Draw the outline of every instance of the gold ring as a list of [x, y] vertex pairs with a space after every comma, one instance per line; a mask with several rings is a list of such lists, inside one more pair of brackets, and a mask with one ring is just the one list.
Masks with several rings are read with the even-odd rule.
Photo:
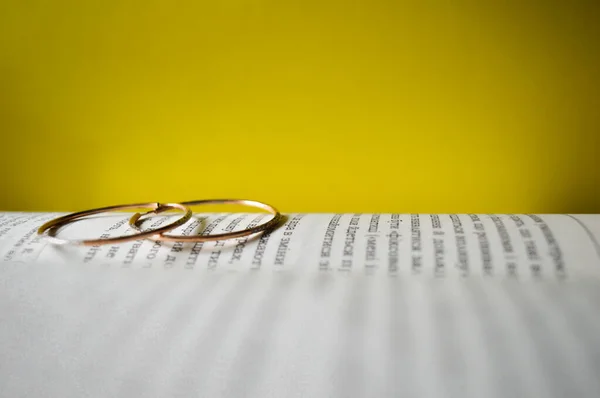
[[[241, 199], [210, 199], [208, 200], [200, 200], [181, 202], [183, 206], [190, 206], [216, 204], [230, 204], [241, 205], [258, 208], [273, 214], [273, 218], [267, 222], [253, 227], [238, 231], [220, 234], [187, 236], [185, 235], [168, 235], [162, 232], [158, 233], [155, 232], [149, 239], [158, 241], [181, 242], [200, 242], [224, 240], [237, 238], [250, 235], [270, 229], [276, 226], [282, 217], [279, 211], [272, 206], [258, 201]], [[129, 222], [131, 226], [141, 232], [142, 230], [139, 224], [145, 216], [153, 212], [149, 212], [144, 214], [137, 213], [132, 216]]]
[[[37, 231], [38, 235], [42, 235], [50, 242], [54, 244], [71, 244], [87, 246], [92, 246], [125, 242], [149, 237], [153, 235], [169, 231], [179, 226], [184, 224], [191, 218], [192, 212], [187, 206], [180, 204], [173, 203], [161, 204], [157, 202], [146, 203], [119, 205], [87, 210], [66, 215], [52, 220], [42, 225]], [[146, 214], [152, 213], [157, 214], [172, 209], [179, 209], [185, 213], [182, 217], [175, 221], [162, 227], [152, 230], [148, 230], [132, 235], [121, 236], [109, 238], [98, 239], [76, 240], [63, 239], [53, 236], [57, 229], [74, 221], [87, 216], [116, 210], [137, 209], [139, 208], [148, 208], [153, 209]], [[45, 234], [46, 230], [49, 233]]]

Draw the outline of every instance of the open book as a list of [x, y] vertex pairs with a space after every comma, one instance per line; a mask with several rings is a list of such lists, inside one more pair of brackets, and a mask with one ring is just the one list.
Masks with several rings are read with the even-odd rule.
[[[248, 238], [206, 243], [159, 243], [146, 240], [98, 247], [52, 246], [36, 235], [36, 228], [58, 214], [34, 213], [0, 213], [0, 395], [4, 397], [384, 397], [541, 397], [600, 396], [600, 215], [473, 215], [335, 214], [290, 214], [278, 229]], [[265, 221], [263, 214], [207, 214], [197, 216], [172, 233], [205, 234], [237, 230]], [[121, 213], [79, 221], [60, 230], [61, 236], [77, 238], [106, 237], [128, 233], [128, 216]], [[168, 221], [171, 216], [165, 215], [146, 221], [153, 228]]]

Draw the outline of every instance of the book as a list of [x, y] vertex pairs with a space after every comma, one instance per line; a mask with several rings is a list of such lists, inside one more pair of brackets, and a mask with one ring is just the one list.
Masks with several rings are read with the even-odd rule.
[[[250, 237], [203, 243], [164, 243], [147, 240], [93, 247], [51, 245], [35, 233], [39, 225], [59, 215], [55, 213], [0, 213], [0, 374], [2, 396], [91, 397], [121, 396], [306, 397], [412, 396], [453, 397], [522, 396], [600, 396], [600, 215], [432, 214], [288, 214], [277, 229]], [[242, 229], [265, 221], [269, 215], [254, 213], [200, 213], [172, 233], [185, 235], [218, 233]], [[81, 220], [59, 230], [61, 237], [81, 238], [106, 237], [131, 233], [128, 214], [117, 213]], [[166, 214], [148, 219], [143, 227], [154, 228], [174, 217]]]

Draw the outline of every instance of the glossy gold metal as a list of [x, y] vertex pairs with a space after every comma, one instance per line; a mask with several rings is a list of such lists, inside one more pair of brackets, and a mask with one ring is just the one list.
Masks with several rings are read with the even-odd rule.
[[[45, 223], [38, 229], [37, 233], [42, 236], [51, 243], [61, 245], [68, 244], [88, 246], [93, 246], [119, 243], [147, 238], [158, 233], [166, 232], [184, 224], [191, 218], [192, 212], [187, 206], [181, 204], [171, 203], [161, 204], [157, 202], [152, 202], [148, 203], [143, 203], [112, 206], [82, 211], [62, 216]], [[54, 236], [59, 228], [79, 219], [92, 215], [106, 212], [141, 208], [149, 208], [153, 210], [145, 214], [158, 214], [173, 209], [182, 210], [185, 214], [177, 220], [162, 227], [151, 230], [146, 230], [133, 235], [120, 236], [108, 238], [79, 240], [62, 239]]]
[[[181, 204], [185, 206], [210, 205], [218, 204], [239, 205], [247, 206], [262, 209], [274, 215], [268, 222], [244, 230], [212, 235], [196, 235], [192, 236], [178, 235], [170, 235], [163, 233], [159, 233], [152, 236], [148, 239], [159, 241], [182, 242], [200, 242], [224, 240], [242, 237], [265, 231], [275, 227], [282, 217], [279, 211], [272, 206], [258, 201], [241, 199], [211, 199], [207, 200], [199, 200], [183, 202]], [[130, 225], [139, 231], [143, 231], [139, 225], [145, 216], [151, 214], [151, 212], [143, 214], [137, 213], [130, 218]]]

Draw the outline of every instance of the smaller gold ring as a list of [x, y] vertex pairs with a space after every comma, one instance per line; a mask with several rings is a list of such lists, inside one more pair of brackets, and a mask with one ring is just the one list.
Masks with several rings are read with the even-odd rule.
[[[196, 235], [192, 236], [182, 235], [168, 235], [164, 233], [156, 233], [148, 239], [159, 241], [180, 242], [202, 242], [224, 240], [242, 237], [269, 230], [277, 225], [281, 218], [279, 211], [272, 206], [258, 201], [242, 199], [209, 199], [207, 200], [200, 200], [181, 202], [183, 206], [190, 206], [216, 204], [224, 204], [241, 205], [258, 208], [266, 211], [272, 214], [274, 217], [267, 222], [244, 230], [212, 235]], [[152, 212], [143, 214], [137, 213], [132, 216], [129, 222], [131, 226], [139, 231], [143, 231], [139, 225], [141, 218]]]
[[[152, 202], [148, 203], [143, 203], [112, 206], [82, 211], [62, 216], [47, 222], [38, 229], [37, 234], [43, 236], [51, 243], [60, 245], [69, 244], [88, 246], [93, 246], [119, 243], [147, 238], [158, 233], [166, 232], [184, 224], [191, 218], [192, 212], [187, 206], [181, 204], [173, 203], [161, 204], [157, 202]], [[78, 240], [61, 239], [53, 236], [57, 229], [72, 222], [85, 217], [96, 214], [118, 210], [137, 209], [140, 208], [148, 208], [152, 209], [149, 213], [157, 214], [172, 209], [179, 209], [185, 213], [182, 217], [177, 220], [162, 227], [151, 230], [147, 230], [136, 234], [109, 238]]]

